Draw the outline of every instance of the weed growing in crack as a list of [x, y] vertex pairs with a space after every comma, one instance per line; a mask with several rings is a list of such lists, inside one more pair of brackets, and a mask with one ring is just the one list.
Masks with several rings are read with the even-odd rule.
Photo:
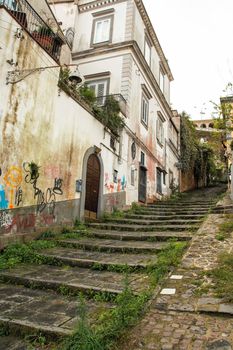
[[214, 289], [216, 292], [217, 296], [222, 298], [227, 302], [233, 302], [233, 253], [224, 253], [219, 256], [218, 261], [218, 266], [212, 270], [208, 272], [208, 274], [213, 280], [214, 285]]
[[31, 242], [27, 244], [20, 244], [18, 243], [10, 245], [6, 248], [0, 256], [0, 270], [3, 269], [12, 268], [16, 265], [20, 263], [28, 263], [43, 264], [48, 259], [42, 256], [37, 252], [47, 249], [54, 248], [57, 244], [54, 242], [43, 240], [37, 240]]

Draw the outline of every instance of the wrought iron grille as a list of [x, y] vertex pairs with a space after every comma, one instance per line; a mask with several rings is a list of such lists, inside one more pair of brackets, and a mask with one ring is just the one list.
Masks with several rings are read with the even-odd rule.
[[59, 61], [61, 49], [63, 42], [61, 38], [56, 34], [53, 31], [36, 12], [26, 0], [0, 0], [0, 6], [3, 6], [15, 19], [33, 38], [40, 46], [44, 49], [57, 61]]
[[107, 97], [111, 96], [117, 101], [118, 101], [121, 112], [125, 117], [126, 115], [126, 105], [127, 103], [124, 97], [120, 94], [109, 94], [111, 95], [101, 96], [96, 97], [96, 104], [100, 106], [103, 106], [105, 103]]

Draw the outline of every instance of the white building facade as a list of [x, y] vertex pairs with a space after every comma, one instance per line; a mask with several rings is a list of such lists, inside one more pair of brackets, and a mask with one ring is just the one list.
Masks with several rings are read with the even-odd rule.
[[[135, 202], [150, 202], [171, 194], [171, 184], [179, 185], [179, 172], [176, 166], [179, 158], [179, 120], [172, 112], [170, 106], [170, 82], [174, 79], [157, 37], [144, 6], [142, 0], [118, 0], [96, 1], [85, 0], [75, 1], [61, 1], [57, 0], [50, 3], [52, 9], [69, 41], [72, 37], [72, 62], [79, 64], [79, 69], [86, 82], [95, 92], [97, 97], [104, 101], [105, 96], [112, 95], [116, 97], [124, 107], [124, 115], [125, 127], [122, 133], [119, 145], [120, 155], [118, 163], [113, 163], [104, 170], [104, 194], [115, 193], [119, 190], [126, 192], [126, 205]], [[120, 179], [121, 187], [114, 183], [114, 174], [119, 172], [120, 167], [122, 176]]]

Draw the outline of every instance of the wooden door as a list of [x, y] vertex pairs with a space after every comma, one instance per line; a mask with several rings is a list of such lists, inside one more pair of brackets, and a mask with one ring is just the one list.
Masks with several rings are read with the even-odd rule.
[[144, 166], [140, 166], [139, 171], [139, 201], [144, 203], [146, 202], [147, 184], [147, 170]]
[[89, 157], [87, 164], [86, 183], [85, 211], [85, 217], [91, 218], [95, 218], [97, 217], [98, 207], [99, 193], [100, 183], [100, 163], [98, 158], [97, 155], [93, 154]]

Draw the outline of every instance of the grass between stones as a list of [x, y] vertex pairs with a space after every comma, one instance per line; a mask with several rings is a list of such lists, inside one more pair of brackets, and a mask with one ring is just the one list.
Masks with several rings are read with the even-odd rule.
[[81, 310], [79, 310], [80, 319], [73, 335], [62, 344], [59, 350], [104, 350], [117, 349], [117, 343], [121, 337], [124, 337], [129, 328], [133, 327], [147, 310], [148, 302], [153, 295], [155, 286], [159, 283], [172, 268], [178, 265], [180, 261], [187, 243], [170, 243], [169, 247], [168, 247], [159, 253], [157, 263], [148, 267], [147, 272], [150, 278], [151, 288], [148, 290], [137, 295], [134, 294], [129, 284], [127, 274], [125, 277], [124, 288], [122, 293], [115, 298], [115, 307], [109, 309], [100, 314], [94, 325], [88, 320], [86, 311], [85, 300], [82, 298], [81, 306]]
[[219, 225], [219, 231], [216, 235], [215, 238], [220, 241], [223, 241], [231, 236], [231, 234], [233, 231], [233, 215], [231, 214], [228, 214], [224, 215], [225, 222]]
[[42, 240], [37, 240], [31, 242], [27, 244], [22, 244], [18, 243], [14, 244], [8, 246], [0, 256], [0, 270], [4, 269], [8, 269], [13, 267], [21, 263], [30, 263], [41, 264], [45, 263], [47, 259], [42, 256], [38, 253], [43, 250], [53, 248], [56, 246], [56, 243], [52, 241]]
[[[122, 337], [130, 327], [134, 326], [146, 311], [148, 306], [148, 302], [153, 295], [155, 287], [173, 267], [178, 265], [180, 261], [187, 244], [186, 242], [171, 242], [167, 248], [158, 253], [156, 263], [149, 266], [145, 271], [149, 276], [150, 284], [150, 288], [139, 294], [135, 295], [130, 287], [127, 277], [131, 271], [126, 265], [121, 271], [113, 266], [112, 269], [125, 274], [125, 279], [123, 292], [117, 296], [109, 295], [109, 293], [94, 293], [88, 296], [92, 298], [96, 301], [105, 302], [114, 302], [114, 306], [101, 312], [96, 318], [95, 322], [88, 320], [87, 313], [87, 309], [84, 298], [81, 295], [81, 307], [79, 311], [79, 320], [76, 328], [74, 334], [63, 342], [62, 345], [57, 345], [56, 349], [63, 350], [106, 350], [113, 349], [120, 337]], [[21, 263], [29, 263], [42, 264], [46, 262], [40, 254], [41, 250], [55, 247], [57, 242], [42, 239], [25, 244], [14, 244], [8, 247], [0, 256], [0, 269], [10, 268]], [[62, 285], [59, 292], [64, 295], [70, 294], [66, 286]], [[43, 337], [43, 344], [39, 344], [41, 349], [48, 349], [48, 344]], [[37, 337], [35, 341], [39, 342]], [[42, 339], [41, 337], [39, 343]]]
[[225, 302], [233, 303], [233, 253], [224, 253], [219, 256], [218, 263], [219, 263], [217, 267], [209, 272], [208, 275], [212, 277], [214, 285], [214, 288], [218, 297], [223, 298]]

